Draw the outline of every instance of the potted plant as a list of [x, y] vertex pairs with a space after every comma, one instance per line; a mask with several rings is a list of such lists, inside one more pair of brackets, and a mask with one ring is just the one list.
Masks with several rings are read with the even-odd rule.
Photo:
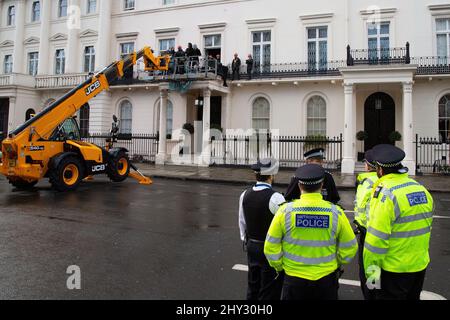
[[361, 152], [358, 152], [358, 161], [363, 161], [364, 159], [364, 155], [366, 154], [362, 151], [363, 149], [363, 141], [367, 140], [368, 138], [369, 137], [367, 132], [365, 131], [359, 131], [356, 135], [356, 139], [359, 141], [361, 141]]
[[397, 131], [395, 131], [391, 133], [388, 138], [390, 139], [388, 140], [392, 142], [391, 143], [395, 144], [397, 142], [402, 140], [402, 134]]

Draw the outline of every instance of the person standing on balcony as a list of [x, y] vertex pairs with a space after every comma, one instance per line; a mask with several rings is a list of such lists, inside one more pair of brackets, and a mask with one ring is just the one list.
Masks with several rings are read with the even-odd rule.
[[[332, 175], [327, 171], [325, 171], [325, 176], [323, 185], [322, 194], [325, 200], [337, 205], [340, 200], [340, 197], [337, 189]], [[317, 164], [323, 166], [324, 155], [325, 151], [322, 147], [308, 151], [304, 155], [307, 164]], [[300, 198], [300, 191], [298, 187], [298, 179], [294, 176], [291, 180], [290, 184], [285, 195], [286, 201], [292, 201]]]
[[178, 49], [176, 53], [175, 54], [176, 63], [177, 67], [177, 73], [184, 74], [185, 67], [184, 69], [184, 67], [186, 54], [183, 50], [181, 46], [178, 46]]
[[232, 62], [232, 80], [240, 80], [240, 73], [241, 61], [236, 52], [234, 55], [234, 58]]
[[192, 53], [193, 59], [192, 57], [193, 62], [193, 66], [198, 66], [199, 64], [199, 56], [200, 58], [202, 54], [200, 50], [196, 44], [194, 44], [193, 47], [193, 55]]
[[254, 60], [251, 54], [249, 54], [248, 57], [247, 61], [246, 59], [247, 70], [248, 80], [252, 80], [252, 75], [254, 63]]
[[221, 76], [223, 80], [223, 85], [224, 87], [228, 87], [227, 83], [227, 79], [229, 70], [228, 67], [223, 65], [221, 61], [221, 57], [218, 53], [216, 56], [217, 62], [217, 75]]

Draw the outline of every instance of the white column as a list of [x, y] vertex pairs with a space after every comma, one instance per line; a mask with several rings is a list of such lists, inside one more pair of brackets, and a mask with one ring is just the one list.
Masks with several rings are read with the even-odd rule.
[[210, 128], [211, 106], [211, 90], [207, 87], [203, 92], [204, 103], [203, 106], [203, 140], [202, 151], [200, 160], [199, 165], [208, 167], [210, 164], [211, 153], [210, 146]]
[[49, 60], [53, 58], [52, 53], [49, 54], [49, 39], [50, 31], [51, 9], [51, 0], [40, 0], [41, 12], [41, 22], [40, 33], [39, 56], [38, 71], [38, 75], [46, 75], [51, 73], [49, 69]]
[[222, 99], [222, 124], [224, 131], [224, 133], [226, 133], [226, 129], [230, 129], [231, 125], [231, 115], [232, 111], [231, 106], [231, 93], [227, 93]]
[[25, 73], [26, 69], [24, 66], [26, 65], [23, 60], [24, 58], [24, 38], [25, 18], [25, 14], [26, 10], [25, 5], [25, 0], [18, 0], [16, 2], [15, 15], [16, 13], [15, 24], [15, 36], [14, 41], [13, 64], [13, 73]]
[[415, 175], [416, 166], [414, 158], [414, 143], [413, 120], [413, 113], [412, 96], [413, 82], [404, 82], [403, 85], [403, 135], [404, 151], [406, 155], [405, 159], [402, 163], [409, 168], [409, 172], [411, 175]]
[[80, 20], [81, 9], [80, 8], [80, 0], [69, 0], [68, 25], [68, 41], [66, 58], [66, 62], [65, 73], [79, 73], [81, 70], [78, 65], [79, 65], [78, 61], [80, 60], [78, 49], [79, 42]]
[[112, 97], [110, 92], [104, 91], [98, 95], [93, 99], [89, 101], [90, 109], [90, 121], [89, 125], [90, 129], [90, 133], [95, 133], [104, 134], [109, 132], [111, 128], [112, 120], [112, 116], [114, 112], [112, 106]]
[[353, 84], [344, 84], [345, 104], [344, 116], [345, 116], [344, 132], [343, 155], [342, 169], [342, 173], [347, 173], [351, 174], [354, 173], [355, 167], [355, 156], [353, 151], [354, 149], [355, 138], [353, 121], [353, 117], [356, 116], [353, 112]]
[[16, 97], [9, 97], [9, 105], [8, 124], [8, 132], [3, 133], [5, 138], [7, 134], [14, 130], [17, 126], [15, 125], [16, 119], [15, 113], [16, 109]]
[[166, 142], [167, 120], [167, 114], [168, 94], [168, 90], [160, 90], [160, 109], [159, 141], [158, 153], [156, 157], [156, 165], [164, 165], [167, 159], [166, 150]]
[[99, 14], [98, 39], [96, 50], [96, 58], [95, 69], [99, 70], [105, 67], [110, 64], [111, 60], [110, 54], [111, 50], [111, 0], [100, 0]]

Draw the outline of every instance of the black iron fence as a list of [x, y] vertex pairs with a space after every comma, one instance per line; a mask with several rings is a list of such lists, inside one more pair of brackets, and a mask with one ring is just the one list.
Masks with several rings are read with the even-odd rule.
[[441, 56], [436, 56], [432, 57], [415, 57], [411, 59], [411, 64], [418, 65], [417, 71], [417, 75], [429, 75], [446, 74], [450, 74], [450, 57]]
[[381, 47], [365, 49], [354, 49], [352, 50], [350, 46], [347, 46], [347, 66], [350, 66], [366, 64], [372, 65], [393, 64], [411, 64], [410, 47], [409, 43], [406, 43], [406, 46], [401, 48], [383, 48]]
[[416, 171], [418, 175], [423, 174], [428, 174], [432, 173], [437, 174], [450, 174], [450, 141], [443, 142], [441, 139], [433, 138], [420, 138], [416, 134]]
[[323, 166], [329, 170], [338, 170], [341, 168], [342, 154], [342, 134], [338, 137], [322, 137], [278, 136], [273, 136], [269, 134], [256, 134], [249, 136], [223, 136], [222, 139], [215, 139], [211, 141], [211, 160], [215, 165], [224, 166], [247, 166], [255, 162], [259, 159], [271, 157], [279, 159], [280, 167], [295, 168], [305, 164], [304, 153], [312, 149], [320, 147], [325, 149], [326, 158]]
[[[158, 152], [158, 136], [155, 134], [134, 134], [132, 135], [119, 135], [118, 141], [113, 145], [116, 147], [123, 147], [129, 150], [129, 154], [130, 158], [133, 162], [155, 162], [155, 158]], [[87, 137], [83, 138], [84, 141], [95, 144], [102, 147], [106, 146], [106, 139], [109, 139], [109, 134], [91, 134]]]

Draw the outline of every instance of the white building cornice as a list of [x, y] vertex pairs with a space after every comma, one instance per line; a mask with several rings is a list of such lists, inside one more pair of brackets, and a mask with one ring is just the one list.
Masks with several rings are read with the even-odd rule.
[[315, 14], [301, 15], [300, 18], [302, 21], [317, 20], [330, 20], [333, 18], [334, 14], [335, 13], [325, 13], [321, 14]]
[[64, 41], [68, 39], [68, 36], [64, 34], [60, 33], [58, 33], [54, 35], [50, 38], [50, 41]]
[[82, 31], [79, 36], [80, 38], [97, 37], [98, 37], [98, 32], [94, 30], [90, 29], [88, 29], [83, 31]]
[[171, 27], [167, 28], [164, 28], [154, 29], [155, 34], [158, 35], [174, 35], [178, 34], [178, 33], [180, 29], [179, 27]]
[[249, 25], [257, 25], [266, 24], [275, 24], [277, 20], [276, 18], [264, 18], [260, 19], [249, 19], [244, 21]]
[[445, 15], [449, 15], [450, 13], [450, 4], [440, 4], [436, 5], [429, 5], [428, 8], [433, 16]]
[[211, 23], [198, 25], [199, 29], [203, 31], [206, 31], [210, 29], [220, 29], [224, 30], [227, 24], [226, 22], [219, 22], [217, 23]]
[[6, 40], [1, 43], [0, 44], [0, 48], [11, 47], [15, 46], [14, 45], [14, 41], [8, 40]]
[[38, 44], [40, 43], [40, 39], [37, 37], [31, 37], [27, 38], [24, 42], [23, 41], [24, 45], [31, 45]]
[[121, 33], [115, 34], [116, 39], [121, 39], [128, 38], [126, 39], [132, 38], [136, 39], [138, 37], [139, 33], [140, 32], [130, 32], [126, 33]]
[[360, 13], [361, 15], [365, 16], [377, 14], [385, 14], [383, 15], [393, 14], [397, 12], [397, 8], [386, 8], [377, 10], [373, 9], [369, 9], [361, 10]]

